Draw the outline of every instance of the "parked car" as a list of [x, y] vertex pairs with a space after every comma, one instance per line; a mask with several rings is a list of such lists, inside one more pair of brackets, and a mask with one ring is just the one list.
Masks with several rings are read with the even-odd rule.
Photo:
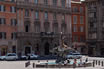
[[27, 60], [29, 58], [27, 56], [23, 55], [22, 55], [20, 59], [23, 60]]
[[5, 60], [5, 57], [7, 56], [0, 56], [0, 60]]
[[78, 59], [82, 57], [83, 56], [79, 53], [77, 52], [75, 53], [71, 53], [68, 55], [67, 56], [68, 59]]
[[29, 54], [28, 59], [38, 59], [39, 55], [33, 54]]
[[6, 57], [5, 55], [5, 60], [17, 60], [18, 59], [18, 55], [17, 57], [16, 53], [7, 53]]

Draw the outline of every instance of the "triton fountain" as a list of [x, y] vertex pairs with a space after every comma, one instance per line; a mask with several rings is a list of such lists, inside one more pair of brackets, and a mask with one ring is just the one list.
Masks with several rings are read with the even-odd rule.
[[57, 57], [58, 58], [54, 61], [56, 62], [49, 62], [36, 64], [36, 67], [39, 68], [48, 68], [46, 67], [51, 68], [56, 68], [61, 66], [61, 67], [65, 68], [76, 67], [77, 66], [78, 67], [83, 66], [81, 67], [86, 66], [91, 66], [91, 63], [84, 63], [81, 61], [76, 61], [76, 60], [75, 58], [73, 62], [71, 61], [69, 61], [71, 60], [66, 58], [70, 51], [74, 51], [74, 49], [68, 46], [64, 43], [64, 41], [65, 37], [64, 39], [62, 35], [61, 36], [61, 40], [60, 43], [61, 41], [60, 46], [58, 46], [54, 48], [51, 50], [49, 51], [52, 53], [56, 53]]

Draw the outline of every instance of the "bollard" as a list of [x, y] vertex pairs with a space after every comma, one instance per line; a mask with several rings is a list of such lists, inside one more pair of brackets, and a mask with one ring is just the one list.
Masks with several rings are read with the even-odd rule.
[[46, 63], [46, 68], [48, 68], [48, 63]]
[[33, 63], [33, 68], [35, 68], [35, 63]]
[[97, 64], [97, 59], [96, 61], [96, 66]]
[[29, 61], [25, 63], [25, 67], [28, 67], [30, 65], [30, 61]]
[[93, 67], [95, 67], [95, 61], [94, 59], [92, 65], [93, 63]]
[[100, 66], [100, 61], [98, 61], [98, 65]]
[[104, 64], [102, 60], [102, 66], [103, 68], [103, 64]]

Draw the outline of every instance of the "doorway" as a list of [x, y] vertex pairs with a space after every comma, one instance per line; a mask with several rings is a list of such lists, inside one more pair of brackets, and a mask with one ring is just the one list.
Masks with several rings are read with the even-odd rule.
[[45, 52], [45, 55], [49, 55], [49, 44], [50, 43], [46, 42], [44, 47], [45, 49], [44, 48]]
[[25, 55], [30, 54], [31, 54], [31, 47], [25, 47]]

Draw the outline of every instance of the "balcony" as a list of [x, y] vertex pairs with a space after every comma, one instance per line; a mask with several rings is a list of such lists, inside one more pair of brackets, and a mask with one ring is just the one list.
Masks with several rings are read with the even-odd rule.
[[65, 7], [65, 8], [57, 6], [57, 7], [52, 6], [54, 5], [48, 5], [40, 4], [30, 3], [21, 1], [17, 1], [16, 4], [17, 8], [22, 8], [33, 9], [37, 9], [41, 11], [46, 10], [56, 12], [69, 13], [70, 15], [71, 11], [71, 8], [69, 7]]
[[39, 33], [35, 33], [23, 32], [18, 32], [17, 34], [17, 38], [19, 38], [23, 37], [27, 38], [30, 37], [28, 38], [40, 37]]

